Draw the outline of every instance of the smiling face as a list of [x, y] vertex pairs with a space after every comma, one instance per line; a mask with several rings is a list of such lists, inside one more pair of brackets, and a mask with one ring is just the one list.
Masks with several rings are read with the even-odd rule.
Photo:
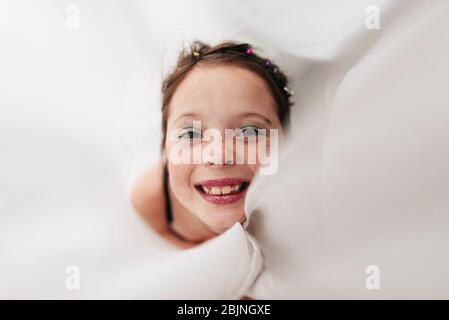
[[[276, 104], [264, 80], [254, 73], [241, 67], [229, 65], [197, 65], [180, 84], [173, 96], [169, 106], [169, 114], [167, 120], [167, 138], [165, 142], [165, 152], [169, 155], [171, 148], [182, 149], [190, 148], [199, 143], [204, 148], [214, 141], [201, 141], [201, 131], [212, 129], [220, 131], [225, 138], [225, 129], [233, 129], [241, 136], [256, 134], [258, 129], [278, 129], [278, 138], [282, 140], [282, 130], [280, 121], [276, 111]], [[202, 158], [200, 164], [176, 164], [167, 157], [171, 191], [180, 203], [209, 227], [214, 232], [221, 233], [236, 223], [245, 221], [244, 202], [247, 187], [259, 170], [259, 162], [239, 164], [234, 160], [234, 164], [224, 164], [224, 157], [229, 151], [224, 142], [220, 141], [223, 147], [222, 152], [223, 157], [221, 163], [212, 158]], [[194, 121], [200, 121], [201, 128], [194, 127]], [[234, 143], [232, 151], [235, 158], [236, 148]], [[271, 147], [267, 139], [267, 150]]]

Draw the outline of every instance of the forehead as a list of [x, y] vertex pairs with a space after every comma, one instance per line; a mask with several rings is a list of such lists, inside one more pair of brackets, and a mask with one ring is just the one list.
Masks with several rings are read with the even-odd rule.
[[173, 95], [170, 105], [170, 114], [169, 118], [173, 118], [187, 112], [221, 116], [237, 114], [247, 112], [256, 112], [264, 115], [267, 117], [277, 117], [275, 102], [271, 94], [268, 86], [262, 78], [251, 71], [241, 67], [229, 65], [197, 65], [187, 76], [181, 83]]

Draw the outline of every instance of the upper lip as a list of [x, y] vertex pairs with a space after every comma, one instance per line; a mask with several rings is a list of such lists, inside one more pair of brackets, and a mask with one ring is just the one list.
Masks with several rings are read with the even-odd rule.
[[225, 178], [221, 179], [214, 179], [201, 181], [195, 184], [197, 186], [201, 185], [202, 186], [210, 187], [217, 186], [224, 186], [241, 184], [242, 183], [243, 183], [248, 181], [242, 179], [236, 178]]

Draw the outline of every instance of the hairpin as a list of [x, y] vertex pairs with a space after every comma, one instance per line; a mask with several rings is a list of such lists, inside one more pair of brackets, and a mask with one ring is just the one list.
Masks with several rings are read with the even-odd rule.
[[[265, 65], [269, 68], [271, 65], [272, 67], [272, 61], [268, 59], [266, 60], [265, 61]], [[276, 74], [277, 74], [278, 70], [278, 68], [274, 66], [272, 70], [273, 73]]]
[[[225, 48], [224, 44], [221, 44], [218, 49], [216, 49], [213, 51], [204, 54], [203, 56], [215, 53], [218, 51], [225, 52], [225, 50], [231, 52], [238, 52], [243, 53], [244, 51], [247, 56], [251, 56], [253, 54], [253, 50], [250, 44], [245, 43], [239, 45], [226, 48]], [[276, 66], [273, 65], [271, 60], [267, 59], [263, 62], [267, 68], [272, 67], [271, 71], [275, 74], [277, 74], [279, 70]], [[288, 87], [284, 86], [283, 89], [286, 93], [288, 97], [292, 96], [294, 93], [294, 91], [289, 89]], [[192, 55], [197, 61], [200, 57], [200, 53], [196, 51], [192, 51]], [[294, 103], [290, 102], [289, 103], [290, 107], [294, 105]]]
[[285, 92], [286, 92], [288, 96], [290, 96], [294, 94], [294, 91], [289, 89], [288, 87], [285, 87], [283, 88]]

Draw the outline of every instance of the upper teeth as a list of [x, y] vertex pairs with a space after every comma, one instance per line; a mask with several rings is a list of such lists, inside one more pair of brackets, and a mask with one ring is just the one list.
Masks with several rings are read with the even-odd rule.
[[218, 187], [211, 187], [201, 186], [203, 191], [207, 194], [219, 195], [223, 195], [230, 194], [230, 193], [240, 191], [243, 186], [243, 183], [237, 185], [233, 185]]

